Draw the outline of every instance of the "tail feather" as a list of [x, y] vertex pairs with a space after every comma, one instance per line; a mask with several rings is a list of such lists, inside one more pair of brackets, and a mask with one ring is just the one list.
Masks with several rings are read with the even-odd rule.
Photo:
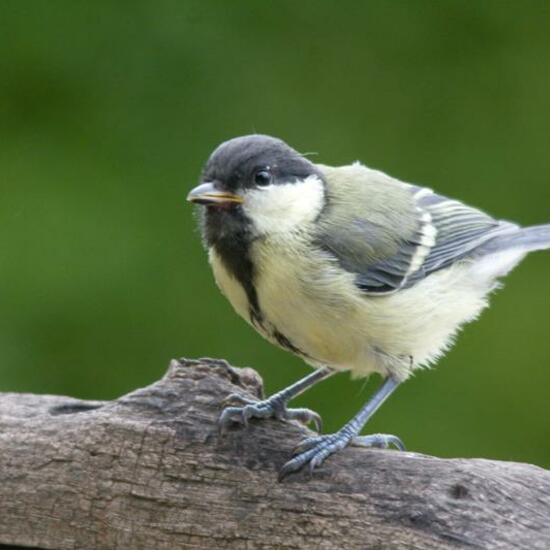
[[483, 252], [486, 253], [515, 249], [527, 252], [550, 249], [550, 224], [519, 228], [512, 232], [502, 234], [487, 242], [483, 247]]
[[506, 275], [530, 252], [538, 250], [550, 249], [550, 224], [524, 228], [516, 227], [491, 239], [474, 251], [477, 261], [472, 264], [472, 273], [479, 279], [486, 282], [493, 283], [498, 278]]

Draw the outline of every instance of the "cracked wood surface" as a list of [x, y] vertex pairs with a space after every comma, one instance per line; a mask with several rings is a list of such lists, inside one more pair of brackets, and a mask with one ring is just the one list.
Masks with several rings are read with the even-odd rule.
[[215, 425], [223, 398], [236, 391], [255, 398], [263, 392], [261, 380], [254, 370], [233, 368], [223, 361], [203, 359], [173, 361], [164, 379], [110, 402], [83, 401], [61, 396], [0, 393], [0, 545], [56, 549], [295, 548], [412, 548], [416, 549], [473, 548], [550, 548], [550, 472], [532, 465], [474, 459], [442, 459], [411, 453], [350, 448], [330, 458], [310, 481], [301, 473], [278, 484], [275, 473], [288, 458], [291, 450], [310, 431], [294, 422], [252, 421], [248, 430], [236, 429], [219, 439]]

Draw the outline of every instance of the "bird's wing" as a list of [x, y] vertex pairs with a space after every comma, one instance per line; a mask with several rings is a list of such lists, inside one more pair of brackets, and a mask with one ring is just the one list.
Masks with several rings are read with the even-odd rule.
[[[328, 251], [334, 256], [345, 269], [356, 274], [356, 284], [364, 292], [374, 294], [388, 294], [415, 284], [430, 274], [469, 256], [481, 245], [498, 235], [516, 230], [517, 226], [505, 221], [498, 221], [481, 211], [456, 201], [433, 193], [430, 189], [418, 187], [397, 182], [401, 185], [400, 192], [407, 192], [410, 203], [403, 211], [403, 225], [396, 221], [396, 212], [391, 212], [391, 238], [386, 237], [380, 242], [380, 231], [388, 231], [388, 225], [372, 223], [368, 215], [348, 219], [345, 227], [341, 227], [334, 238], [334, 226], [327, 228], [333, 232], [331, 237], [325, 231], [325, 238], [320, 240]], [[358, 233], [374, 247], [369, 256], [360, 252]], [[403, 201], [401, 196], [399, 208], [403, 209]]]

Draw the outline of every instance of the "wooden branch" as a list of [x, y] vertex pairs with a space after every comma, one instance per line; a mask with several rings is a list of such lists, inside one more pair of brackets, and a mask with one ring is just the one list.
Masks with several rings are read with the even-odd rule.
[[276, 473], [295, 446], [309, 431], [294, 422], [252, 421], [249, 429], [235, 429], [219, 439], [216, 424], [222, 399], [234, 391], [258, 398], [262, 392], [262, 381], [252, 369], [234, 369], [222, 360], [173, 361], [163, 380], [111, 402], [88, 402], [65, 397], [22, 394], [0, 394], [0, 544], [62, 549], [287, 548], [507, 548], [550, 549], [550, 472], [532, 465], [482, 460], [446, 460], [410, 453], [349, 448], [329, 459], [310, 481], [301, 473], [278, 484]]

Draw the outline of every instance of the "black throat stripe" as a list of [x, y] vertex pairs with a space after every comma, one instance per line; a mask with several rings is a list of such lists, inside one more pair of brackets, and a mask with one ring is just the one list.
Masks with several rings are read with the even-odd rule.
[[281, 347], [297, 355], [308, 358], [309, 356], [293, 344], [291, 340], [265, 319], [261, 310], [255, 285], [255, 267], [250, 257], [250, 251], [253, 240], [247, 230], [234, 231], [229, 234], [217, 233], [216, 238], [209, 242], [223, 263], [228, 272], [237, 280], [244, 290], [248, 300], [250, 321], [259, 330], [269, 333]]
[[225, 267], [228, 271], [241, 285], [248, 299], [250, 320], [256, 326], [262, 327], [263, 321], [263, 316], [260, 308], [256, 289], [254, 283], [255, 268], [249, 254], [250, 250], [250, 242], [234, 235], [229, 238], [224, 238], [220, 239], [215, 243], [214, 248], [216, 252], [220, 257]]
[[246, 294], [249, 305], [249, 314], [251, 322], [256, 326], [262, 327], [263, 319], [254, 282], [255, 271], [253, 263], [250, 257], [250, 251], [253, 240], [250, 230], [250, 222], [238, 207], [230, 210], [207, 209], [201, 212], [200, 222], [204, 240], [207, 246], [212, 247], [219, 256], [228, 272], [240, 283]]

